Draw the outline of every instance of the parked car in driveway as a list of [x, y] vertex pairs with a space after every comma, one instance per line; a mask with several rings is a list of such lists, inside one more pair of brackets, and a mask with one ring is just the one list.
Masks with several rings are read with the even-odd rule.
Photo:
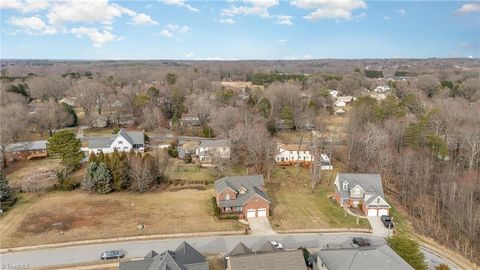
[[384, 216], [381, 216], [381, 220], [385, 227], [388, 228], [393, 228], [394, 226], [393, 222], [391, 217], [386, 215], [382, 215]]
[[125, 255], [123, 251], [119, 250], [110, 250], [108, 251], [102, 252], [101, 256], [101, 260], [118, 259], [123, 258]]
[[275, 248], [279, 249], [283, 249], [283, 245], [279, 242], [274, 241], [270, 241], [270, 242]]

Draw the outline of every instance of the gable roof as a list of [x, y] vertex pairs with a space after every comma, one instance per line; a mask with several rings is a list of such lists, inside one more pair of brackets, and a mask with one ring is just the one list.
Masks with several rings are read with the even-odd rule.
[[257, 253], [268, 252], [273, 252], [278, 250], [272, 245], [270, 241], [265, 241], [264, 243], [257, 248], [255, 252]]
[[88, 146], [90, 149], [103, 148], [109, 148], [112, 143], [120, 136], [122, 137], [132, 145], [137, 144], [145, 145], [144, 144], [144, 132], [134, 131], [126, 131], [126, 130], [122, 128], [118, 133], [110, 137], [97, 137], [89, 138], [88, 141]]
[[[253, 197], [257, 195], [259, 196], [268, 202], [271, 202], [266, 193], [258, 188], [264, 186], [264, 180], [262, 175], [252, 175], [250, 176], [235, 176], [225, 177], [215, 181], [215, 189], [217, 193], [222, 193], [225, 189], [229, 188], [236, 192], [237, 192], [237, 198], [234, 200], [222, 200], [218, 202], [220, 207], [242, 206]], [[238, 192], [242, 187], [246, 188], [246, 193], [242, 194], [238, 193]]]
[[253, 269], [258, 270], [305, 270], [307, 269], [305, 261], [302, 253], [299, 249], [294, 251], [286, 251], [270, 253], [252, 254], [251, 255], [235, 256], [229, 258], [231, 270], [249, 270]]
[[204, 148], [209, 148], [226, 147], [230, 147], [231, 145], [231, 141], [227, 139], [216, 139], [212, 140], [201, 140], [199, 147]]
[[143, 260], [130, 261], [126, 262], [121, 262], [119, 266], [119, 270], [208, 270], [208, 264], [205, 259], [205, 258], [201, 253], [186, 242], [182, 242], [175, 251], [167, 250], [158, 254], [153, 250], [148, 253]]
[[[295, 144], [277, 143], [278, 150], [279, 149], [281, 149], [291, 151], [310, 151], [310, 147], [309, 143]], [[279, 151], [282, 152], [284, 151]]]
[[45, 140], [40, 140], [38, 141], [27, 141], [14, 143], [7, 146], [5, 150], [7, 152], [26, 151], [43, 150], [47, 149], [47, 141]]
[[370, 269], [373, 270], [381, 270], [385, 269], [394, 270], [413, 270], [413, 268], [407, 263], [386, 244], [379, 245], [364, 247], [345, 246], [337, 248], [323, 249], [316, 254], [321, 260], [325, 266], [329, 269], [356, 270]]
[[[376, 195], [384, 197], [383, 188], [380, 174], [348, 174], [340, 173], [337, 174], [338, 180], [338, 184], [336, 181], [337, 188], [342, 198], [350, 198], [350, 190], [354, 187], [358, 185], [364, 190], [366, 194]], [[346, 180], [348, 184], [348, 190], [343, 190], [343, 184]]]
[[230, 256], [247, 255], [251, 254], [253, 253], [250, 248], [247, 247], [243, 242], [239, 242], [228, 254]]

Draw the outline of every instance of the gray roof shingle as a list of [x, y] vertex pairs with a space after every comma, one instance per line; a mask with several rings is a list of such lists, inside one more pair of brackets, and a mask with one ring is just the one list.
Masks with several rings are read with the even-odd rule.
[[214, 140], [201, 140], [199, 147], [204, 148], [209, 148], [226, 147], [230, 147], [231, 145], [231, 141], [227, 139], [218, 139]]
[[208, 270], [208, 263], [202, 254], [186, 242], [182, 242], [175, 251], [168, 250], [158, 254], [153, 250], [148, 253], [143, 260], [121, 262], [119, 266], [119, 270]]
[[350, 248], [346, 247], [342, 248], [324, 249], [318, 252], [317, 254], [320, 258], [325, 266], [330, 270], [361, 270], [365, 269], [376, 270], [382, 270], [386, 269], [391, 270], [413, 270], [413, 268], [406, 262], [387, 245], [383, 244], [381, 245], [375, 245], [367, 247], [356, 247]]
[[[225, 177], [215, 181], [215, 189], [218, 194], [227, 188], [229, 188], [237, 192], [237, 198], [234, 200], [223, 200], [218, 202], [220, 207], [229, 207], [242, 206], [249, 200], [254, 196], [257, 195], [266, 200], [270, 203], [270, 200], [265, 192], [264, 192], [259, 188], [264, 186], [264, 180], [262, 175], [253, 175], [249, 176], [235, 176]], [[242, 187], [246, 189], [246, 193], [240, 195], [239, 191]]]
[[[338, 176], [339, 181], [339, 185], [338, 189], [342, 198], [350, 198], [350, 190], [358, 184], [364, 190], [366, 194], [370, 194], [375, 195], [375, 194], [384, 198], [383, 188], [381, 179], [380, 174], [349, 174], [339, 173]], [[348, 183], [348, 190], [343, 190], [342, 185], [346, 180]]]
[[247, 255], [251, 254], [253, 253], [250, 248], [247, 247], [243, 242], [239, 242], [228, 254], [230, 256]]
[[6, 147], [6, 152], [25, 151], [43, 150], [47, 149], [47, 141], [45, 140], [41, 140], [39, 141], [35, 141], [19, 142], [11, 144]]
[[252, 255], [236, 256], [229, 258], [231, 267], [231, 270], [249, 270], [253, 269], [258, 270], [305, 270], [307, 269], [305, 261], [302, 253], [299, 249], [294, 251], [286, 251], [271, 253], [264, 253]]
[[130, 144], [134, 145], [144, 145], [144, 134], [143, 132], [135, 131], [126, 131], [122, 128], [118, 133], [113, 136], [109, 137], [99, 137], [89, 138], [88, 141], [88, 147], [91, 149], [104, 148], [108, 148], [115, 140], [118, 136], [121, 136], [127, 140]]

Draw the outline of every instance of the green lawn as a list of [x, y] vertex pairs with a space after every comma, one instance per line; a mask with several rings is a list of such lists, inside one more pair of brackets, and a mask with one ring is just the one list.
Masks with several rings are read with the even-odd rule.
[[325, 228], [370, 228], [369, 222], [365, 219], [359, 219], [359, 226], [355, 217], [346, 214], [343, 210], [335, 201], [330, 198], [334, 191], [332, 186], [322, 182], [312, 193], [310, 179], [310, 169], [301, 169], [298, 176], [294, 167], [288, 167], [284, 169], [279, 168], [275, 170], [270, 183], [267, 183], [267, 192], [273, 202], [272, 209], [273, 213], [272, 222], [274, 229], [302, 229]]

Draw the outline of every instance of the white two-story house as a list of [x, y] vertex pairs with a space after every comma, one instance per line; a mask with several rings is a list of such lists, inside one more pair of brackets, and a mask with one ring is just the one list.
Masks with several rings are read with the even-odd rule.
[[314, 161], [314, 157], [310, 150], [310, 146], [306, 144], [293, 144], [277, 143], [277, 153], [275, 159], [277, 164], [285, 165], [289, 165], [294, 164], [301, 163], [305, 165], [308, 165]]
[[196, 154], [199, 160], [201, 166], [207, 166], [211, 165], [213, 156], [217, 157], [221, 159], [230, 159], [231, 155], [231, 141], [226, 139], [215, 139], [211, 140], [201, 140], [200, 144], [196, 150]]
[[120, 130], [117, 134], [110, 137], [103, 137], [89, 138], [87, 147], [83, 149], [89, 153], [94, 153], [96, 154], [101, 152], [106, 153], [112, 153], [116, 150], [120, 152], [128, 152], [131, 150], [143, 152], [145, 147], [144, 136], [144, 132], [134, 131], [125, 131], [124, 129], [120, 129]]

